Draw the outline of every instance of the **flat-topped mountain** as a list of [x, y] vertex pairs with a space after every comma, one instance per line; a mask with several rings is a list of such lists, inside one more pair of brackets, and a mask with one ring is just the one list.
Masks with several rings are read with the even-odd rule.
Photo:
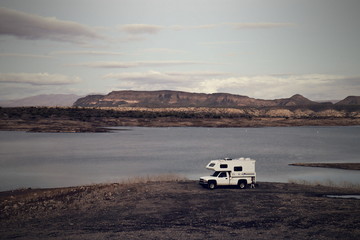
[[199, 93], [194, 93], [178, 91], [163, 90], [161, 91], [113, 91], [106, 95], [91, 95], [78, 99], [73, 105], [77, 107], [249, 107], [261, 107], [284, 106], [296, 106], [319, 105], [320, 103], [312, 101], [298, 94], [295, 95], [289, 98], [270, 100], [257, 99], [246, 96], [224, 93], [215, 93], [211, 94]]
[[289, 98], [270, 100], [255, 99], [245, 96], [222, 93], [209, 94], [172, 91], [115, 91], [105, 95], [91, 95], [79, 99], [75, 102], [74, 107], [67, 108], [61, 107], [36, 107], [0, 108], [0, 130], [9, 130], [55, 132], [98, 132], [109, 131], [102, 127], [117, 126], [168, 127], [262, 127], [285, 126], [345, 126], [360, 125], [360, 105], [353, 102], [351, 97], [339, 105], [330, 103], [317, 103], [297, 94]]

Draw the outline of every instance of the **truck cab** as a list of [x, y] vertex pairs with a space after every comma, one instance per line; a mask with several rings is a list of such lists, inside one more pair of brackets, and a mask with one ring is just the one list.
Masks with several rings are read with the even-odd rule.
[[240, 158], [236, 159], [224, 158], [226, 159], [214, 160], [210, 161], [206, 167], [209, 170], [214, 170], [213, 174], [209, 176], [204, 176], [199, 179], [199, 184], [210, 189], [214, 189], [218, 186], [237, 186], [241, 189], [245, 188], [250, 184], [254, 185], [256, 181], [255, 160], [248, 158]]

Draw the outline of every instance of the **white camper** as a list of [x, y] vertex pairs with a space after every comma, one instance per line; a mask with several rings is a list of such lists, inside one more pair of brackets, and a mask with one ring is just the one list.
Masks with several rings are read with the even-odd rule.
[[253, 188], [256, 182], [255, 160], [248, 158], [240, 158], [236, 159], [226, 158], [225, 159], [213, 160], [208, 163], [206, 169], [216, 171], [210, 176], [205, 176], [200, 178], [199, 184], [210, 189], [214, 189], [218, 186], [228, 186], [232, 185], [237, 186], [241, 189], [246, 188], [250, 183]]

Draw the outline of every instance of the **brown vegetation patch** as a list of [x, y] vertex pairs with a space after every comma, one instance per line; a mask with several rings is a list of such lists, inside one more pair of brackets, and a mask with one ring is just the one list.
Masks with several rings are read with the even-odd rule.
[[24, 107], [22, 108], [0, 108], [0, 130], [14, 130], [36, 132], [102, 132], [109, 131], [104, 127], [121, 126], [164, 127], [269, 127], [292, 126], [345, 126], [360, 125], [360, 118], [354, 116], [354, 112], [348, 112], [340, 116], [336, 114], [330, 115], [335, 111], [330, 111], [326, 114], [319, 114], [311, 110], [274, 108], [270, 109], [266, 108], [245, 108], [241, 109], [229, 108], [207, 108], [203, 107], [197, 108], [192, 107], [186, 108], [79, 108], [66, 108]]

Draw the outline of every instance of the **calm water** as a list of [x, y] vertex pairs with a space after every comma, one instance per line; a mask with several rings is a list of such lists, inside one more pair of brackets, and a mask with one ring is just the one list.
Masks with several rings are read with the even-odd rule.
[[170, 173], [182, 174], [191, 179], [211, 173], [204, 168], [209, 160], [227, 157], [250, 157], [257, 160], [256, 166], [258, 181], [269, 181], [286, 182], [292, 179], [302, 179], [312, 181], [326, 181], [360, 183], [360, 171], [351, 171], [331, 169], [311, 168], [288, 166], [288, 163], [303, 162], [360, 162], [360, 127], [304, 127], [276, 128], [120, 128], [128, 131], [116, 131], [109, 133], [36, 133], [14, 132], [0, 132], [0, 191], [22, 187], [54, 187], [117, 181], [137, 176], [143, 176]]

